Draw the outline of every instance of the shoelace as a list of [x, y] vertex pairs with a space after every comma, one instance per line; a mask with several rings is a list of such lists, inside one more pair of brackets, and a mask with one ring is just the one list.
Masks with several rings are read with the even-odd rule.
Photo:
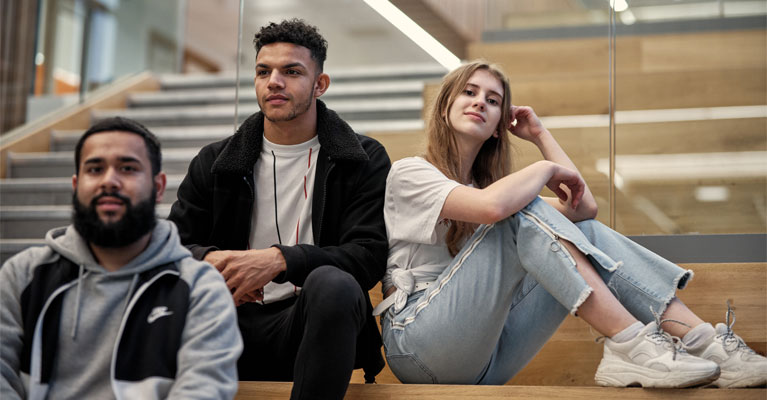
[[755, 353], [745, 342], [741, 337], [732, 331], [732, 327], [735, 322], [735, 313], [731, 306], [730, 300], [727, 300], [727, 309], [726, 316], [727, 332], [723, 334], [718, 334], [716, 338], [722, 338], [725, 351], [729, 353], [734, 351], [741, 350], [750, 353]]
[[649, 338], [658, 340], [670, 346], [673, 353], [672, 356], [672, 360], [676, 360], [677, 354], [682, 354], [686, 353], [686, 346], [679, 337], [670, 334], [661, 328], [662, 324], [666, 322], [672, 322], [680, 324], [687, 327], [691, 327], [689, 325], [681, 321], [670, 319], [661, 319], [661, 314], [657, 313], [651, 306], [651, 311], [654, 317], [656, 325], [656, 330], [648, 334]]
[[[673, 322], [689, 327], [689, 325], [680, 321], [672, 319], [660, 319], [661, 315], [656, 312], [651, 306], [650, 309], [654, 317], [656, 325], [656, 330], [646, 335], [652, 339], [656, 339], [665, 344], [670, 346], [673, 352], [672, 359], [675, 360], [678, 353], [687, 353], [686, 346], [679, 337], [670, 334], [661, 329], [661, 325], [666, 322]], [[595, 339], [596, 344], [602, 342], [607, 336], [600, 336]]]

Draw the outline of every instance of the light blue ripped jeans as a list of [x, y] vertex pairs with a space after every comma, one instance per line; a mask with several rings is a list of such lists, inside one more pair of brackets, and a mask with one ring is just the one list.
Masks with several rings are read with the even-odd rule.
[[588, 257], [613, 293], [629, 312], [644, 323], [654, 320], [651, 309], [662, 314], [678, 288], [683, 288], [692, 276], [692, 272], [682, 269], [596, 221], [588, 220], [574, 224], [539, 197], [519, 212], [498, 223], [480, 226], [447, 268], [428, 289], [410, 295], [404, 308], [396, 315], [392, 306], [381, 316], [382, 330], [387, 362], [398, 379], [405, 383], [504, 384], [528, 363], [554, 333], [569, 311], [573, 314], [592, 291], [575, 267], [574, 259], [560, 243], [559, 238], [569, 241]]

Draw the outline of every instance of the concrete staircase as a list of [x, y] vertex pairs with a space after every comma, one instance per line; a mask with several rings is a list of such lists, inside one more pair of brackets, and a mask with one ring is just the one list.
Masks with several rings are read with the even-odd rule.
[[[147, 125], [161, 140], [163, 148], [163, 169], [168, 175], [168, 190], [158, 210], [158, 216], [166, 217], [189, 163], [203, 145], [225, 138], [234, 132], [235, 84], [239, 83], [240, 87], [237, 121], [240, 122], [259, 109], [251, 77], [244, 77], [236, 83], [233, 76], [196, 76], [171, 75], [160, 77], [161, 91], [136, 93], [128, 97], [128, 108], [92, 111], [91, 122], [118, 115], [133, 118]], [[7, 179], [0, 180], [0, 262], [28, 246], [42, 244], [45, 232], [51, 228], [68, 224], [70, 220], [72, 188], [71, 177], [74, 172], [73, 149], [84, 129], [51, 132], [51, 151], [43, 153], [10, 153], [7, 158]], [[422, 110], [424, 85], [427, 81], [438, 80], [446, 71], [438, 65], [395, 66], [386, 66], [330, 71], [331, 85], [322, 99], [359, 133], [396, 136], [423, 130]]]

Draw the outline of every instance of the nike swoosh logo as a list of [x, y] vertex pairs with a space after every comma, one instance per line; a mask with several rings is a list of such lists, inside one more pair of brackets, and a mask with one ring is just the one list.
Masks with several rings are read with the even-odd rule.
[[172, 311], [168, 311], [167, 307], [163, 306], [158, 306], [160, 307], [154, 307], [150, 313], [146, 321], [150, 324], [154, 322], [158, 319], [164, 317], [172, 315], [173, 313]]

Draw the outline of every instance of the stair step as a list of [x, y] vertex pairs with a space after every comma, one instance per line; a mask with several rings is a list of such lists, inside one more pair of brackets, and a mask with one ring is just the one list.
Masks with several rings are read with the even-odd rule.
[[[71, 177], [74, 173], [74, 152], [49, 152], [47, 153], [8, 153], [8, 176], [12, 178], [40, 178]], [[163, 150], [162, 155], [163, 172], [173, 175], [177, 174], [184, 175], [187, 171], [188, 165], [194, 156], [200, 151], [196, 148], [189, 148], [185, 149], [171, 149]]]
[[[666, 398], [704, 400], [736, 399], [749, 400], [764, 400], [767, 396], [767, 389], [711, 389], [707, 388], [681, 389], [604, 388], [595, 386], [579, 387], [555, 386], [528, 386], [506, 385], [501, 386], [457, 385], [414, 385], [392, 384], [353, 384], [348, 387], [345, 400], [394, 399], [445, 400], [522, 398], [527, 399], [548, 399], [557, 398], [578, 400], [609, 399], [633, 400]], [[267, 400], [287, 399], [291, 396], [292, 382], [263, 382], [241, 381], [235, 400], [248, 400], [252, 399]]]
[[0, 238], [0, 265], [17, 253], [29, 247], [42, 246], [46, 243], [43, 237], [32, 239], [16, 239]]
[[[234, 106], [230, 105], [216, 105], [193, 107], [186, 106], [178, 107], [159, 107], [93, 111], [91, 115], [93, 122], [106, 118], [118, 115], [134, 119], [148, 126], [176, 126], [224, 124], [232, 123], [234, 112]], [[394, 98], [369, 100], [334, 100], [327, 102], [327, 106], [337, 112], [341, 118], [348, 121], [391, 119], [420, 119], [424, 100], [420, 97], [398, 97]], [[256, 103], [246, 103], [238, 106], [238, 119], [243, 120], [260, 109]]]
[[[444, 67], [434, 64], [414, 64], [412, 65], [385, 65], [331, 70], [325, 71], [330, 75], [332, 84], [364, 80], [388, 81], [408, 79], [431, 80], [440, 80], [447, 71]], [[166, 74], [159, 77], [162, 90], [211, 88], [218, 87], [231, 87], [235, 85], [235, 75], [218, 75], [202, 74], [198, 75]], [[243, 73], [238, 81], [241, 86], [252, 87], [254, 77], [252, 73]]]
[[[331, 84], [322, 98], [325, 102], [336, 100], [352, 99], [367, 100], [409, 96], [419, 98], [423, 95], [424, 84], [422, 80], [397, 80], [382, 82], [378, 81], [335, 83]], [[131, 94], [128, 100], [128, 105], [132, 108], [164, 106], [231, 104], [235, 102], [235, 87], [217, 88], [203, 88], [195, 90], [182, 90], [178, 89], [155, 92], [142, 92]], [[257, 99], [252, 80], [250, 80], [250, 87], [241, 87], [238, 100], [242, 103], [256, 103]]]
[[[4, 206], [20, 206], [25, 205], [29, 206], [58, 205], [70, 205], [73, 191], [71, 178], [20, 178], [18, 179], [0, 179], [0, 204]], [[166, 189], [162, 202], [169, 204], [175, 201], [178, 187], [183, 179], [184, 175], [168, 175]]]
[[[164, 149], [175, 148], [199, 148], [205, 145], [225, 138], [232, 135], [234, 131], [231, 119], [227, 124], [196, 126], [159, 126], [155, 127], [148, 125], [149, 129], [158, 137]], [[385, 135], [389, 132], [418, 131], [424, 129], [424, 121], [418, 117], [411, 119], [379, 120], [367, 120], [349, 121], [350, 126], [357, 132], [362, 134], [374, 131]], [[52, 132], [51, 137], [51, 151], [72, 151], [84, 130], [61, 130]]]
[[[0, 206], [0, 220], [2, 220], [0, 227], [0, 238], [7, 239], [41, 238], [44, 237], [47, 231], [53, 228], [61, 226], [68, 225], [71, 221], [72, 205], [60, 205], [58, 206], [46, 205], [44, 206]], [[170, 211], [171, 204], [158, 204], [156, 211], [158, 217], [163, 218], [167, 217]]]

